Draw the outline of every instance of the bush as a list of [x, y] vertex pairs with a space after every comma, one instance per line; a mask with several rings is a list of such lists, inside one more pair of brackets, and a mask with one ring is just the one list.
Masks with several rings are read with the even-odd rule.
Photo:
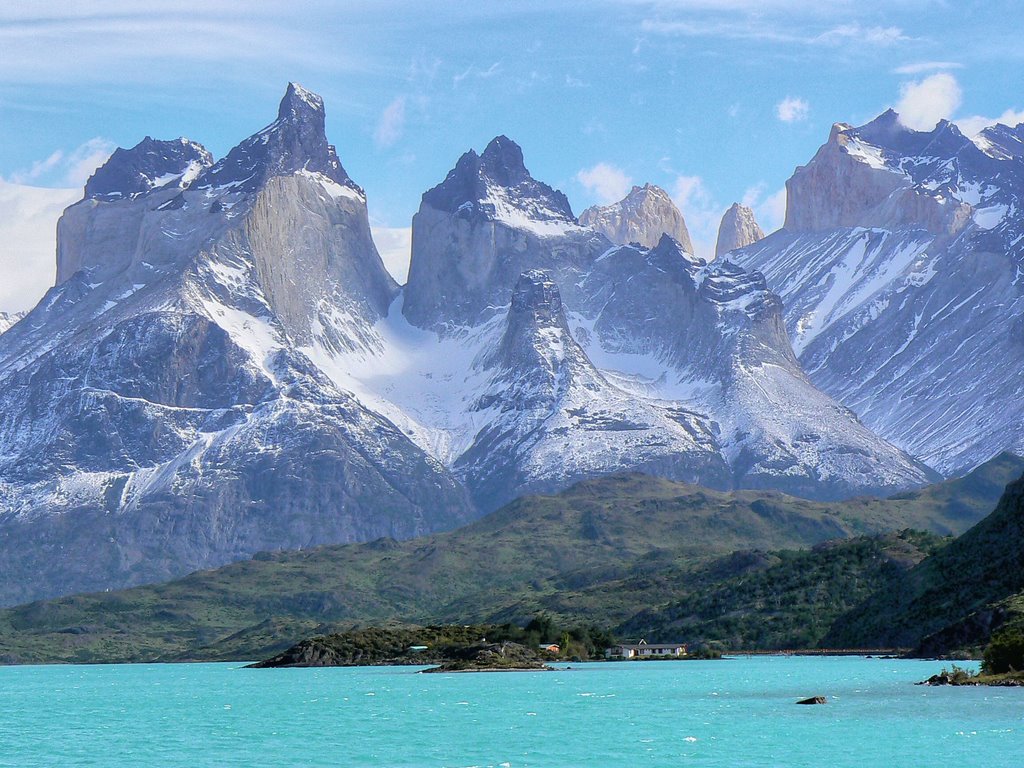
[[1002, 631], [994, 635], [984, 652], [982, 668], [986, 674], [1003, 674], [1016, 671], [1024, 671], [1024, 629], [1016, 628]]

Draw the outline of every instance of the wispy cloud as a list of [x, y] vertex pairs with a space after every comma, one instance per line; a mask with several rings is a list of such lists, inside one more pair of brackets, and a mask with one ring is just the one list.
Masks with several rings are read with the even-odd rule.
[[390, 147], [401, 137], [404, 130], [406, 115], [406, 96], [399, 96], [394, 99], [383, 109], [374, 134], [374, 141], [380, 147]]
[[900, 116], [900, 120], [905, 126], [917, 130], [931, 130], [940, 119], [952, 117], [962, 100], [962, 93], [956, 78], [948, 73], [938, 73], [917, 81], [906, 82], [901, 86], [899, 99], [896, 109]]
[[590, 168], [580, 170], [577, 174], [576, 179], [582, 186], [597, 197], [600, 203], [607, 204], [620, 200], [627, 194], [633, 179], [622, 170], [607, 163], [601, 162]]
[[716, 200], [706, 185], [702, 177], [698, 175], [677, 175], [670, 187], [669, 191], [671, 196], [683, 215], [697, 255], [710, 259], [713, 255], [718, 229], [725, 207]]
[[31, 164], [28, 168], [16, 171], [10, 175], [8, 181], [19, 185], [38, 184], [46, 186], [76, 187], [80, 188], [94, 171], [107, 160], [116, 147], [113, 143], [100, 137], [96, 137], [69, 151], [57, 149], [45, 158]]
[[646, 19], [641, 22], [642, 31], [654, 34], [720, 38], [793, 44], [831, 48], [855, 45], [866, 45], [876, 47], [887, 47], [912, 40], [898, 27], [865, 26], [856, 22], [824, 28], [801, 30], [790, 25], [773, 24], [762, 18], [725, 18], [717, 17], [690, 19]]
[[964, 66], [957, 62], [945, 61], [922, 61], [905, 64], [894, 69], [892, 73], [903, 75], [912, 75], [938, 71], [946, 71], [954, 69], [959, 69]]
[[501, 72], [501, 62], [495, 62], [485, 69], [481, 68], [476, 65], [472, 65], [462, 72], [453, 76], [453, 85], [457, 86], [467, 79], [488, 79], [495, 76]]
[[292, 4], [276, 0], [255, 4], [241, 4], [218, 0], [151, 1], [144, 4], [115, 0], [69, 0], [65, 2], [41, 1], [30, 3], [5, 3], [0, 11], [0, 49], [4, 49], [4, 65], [0, 70], [0, 81], [18, 84], [81, 81], [118, 75], [121, 81], [175, 76], [177, 68], [154, 66], [176, 60], [234, 68], [257, 65], [296, 66], [323, 71], [365, 71], [372, 67], [369, 56], [346, 53], [346, 46], [335, 45], [329, 56], [310, 42], [311, 32], [301, 24], [305, 16], [296, 13]]
[[810, 109], [809, 103], [802, 98], [787, 96], [776, 105], [776, 115], [779, 120], [786, 123], [790, 123], [802, 121], [807, 119]]
[[832, 46], [849, 43], [862, 44], [884, 47], [911, 40], [899, 27], [864, 26], [858, 23], [853, 23], [836, 26], [816, 36], [811, 42]]

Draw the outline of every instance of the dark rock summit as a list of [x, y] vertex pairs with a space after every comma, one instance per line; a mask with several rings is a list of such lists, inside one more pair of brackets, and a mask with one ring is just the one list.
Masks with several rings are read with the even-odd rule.
[[213, 164], [213, 158], [205, 148], [184, 138], [173, 141], [154, 140], [148, 136], [131, 149], [117, 148], [107, 162], [96, 171], [88, 180], [85, 187], [85, 197], [109, 202], [125, 199], [132, 199], [158, 188], [174, 183], [181, 187], [188, 186], [202, 170]]

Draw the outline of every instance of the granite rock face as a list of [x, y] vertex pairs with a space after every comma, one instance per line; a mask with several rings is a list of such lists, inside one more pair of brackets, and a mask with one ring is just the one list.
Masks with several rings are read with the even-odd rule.
[[1024, 249], [1024, 126], [994, 126], [971, 141], [945, 120], [932, 131], [919, 132], [904, 128], [890, 111], [861, 128], [838, 127], [808, 165], [798, 169], [790, 181], [786, 228], [753, 245], [733, 252], [730, 258], [747, 268], [763, 272], [770, 288], [783, 298], [787, 332], [812, 382], [858, 413], [867, 426], [945, 474], [960, 474], [1001, 451], [1024, 451], [1024, 402], [1019, 395], [1024, 356], [1020, 330], [1024, 325], [1024, 301], [1021, 284]]
[[[0, 559], [5, 575], [0, 603], [12, 603], [75, 591], [106, 589], [162, 579], [250, 556], [257, 551], [393, 536], [399, 539], [458, 525], [475, 514], [460, 482], [389, 422], [334, 385], [302, 351], [306, 344], [351, 351], [378, 343], [371, 331], [397, 292], [370, 239], [364, 196], [344, 173], [324, 135], [320, 99], [291, 85], [276, 121], [215, 164], [191, 142], [146, 142], [116, 154], [91, 180], [85, 199], [67, 210], [59, 227], [59, 282], [30, 314], [0, 338]], [[205, 168], [188, 178], [197, 162]]]
[[751, 245], [763, 239], [765, 234], [757, 223], [753, 212], [749, 207], [734, 203], [724, 215], [719, 228], [716, 246], [715, 258], [719, 258], [736, 249]]
[[413, 254], [402, 312], [416, 326], [435, 330], [478, 324], [508, 306], [517, 277], [528, 268], [543, 268], [563, 274], [580, 273], [595, 255], [611, 246], [606, 237], [578, 225], [565, 195], [534, 179], [525, 167], [520, 147], [502, 135], [491, 141], [480, 156], [471, 150], [461, 157], [442, 183], [425, 193], [412, 225]]
[[688, 254], [695, 252], [682, 214], [666, 191], [656, 185], [646, 184], [642, 187], [634, 186], [623, 200], [608, 206], [595, 206], [584, 210], [579, 219], [580, 224], [602, 233], [614, 243], [621, 245], [635, 243], [648, 248], [654, 248], [665, 233], [678, 242]]
[[[889, 228], [920, 227], [935, 235], [953, 235], [966, 225], [971, 215], [969, 204], [955, 197], [942, 194], [942, 184], [932, 187], [925, 182], [935, 173], [944, 174], [940, 158], [955, 157], [959, 150], [971, 144], [952, 123], [943, 120], [934, 131], [923, 134], [903, 128], [895, 111], [890, 110], [859, 129], [842, 123], [834, 125], [828, 140], [808, 164], [797, 169], [787, 183], [787, 207], [785, 229], [795, 232], [820, 232], [842, 227]], [[899, 162], [908, 155], [921, 157], [925, 162], [918, 164]]]

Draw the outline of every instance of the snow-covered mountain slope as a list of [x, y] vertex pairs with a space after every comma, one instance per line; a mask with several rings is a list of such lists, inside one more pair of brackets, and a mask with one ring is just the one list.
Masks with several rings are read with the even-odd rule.
[[323, 109], [318, 97], [290, 85], [276, 121], [212, 166], [205, 151], [191, 142], [145, 142], [115, 154], [86, 186], [86, 199], [67, 210], [59, 226], [58, 273], [62, 279], [27, 317], [0, 337], [0, 557], [5, 576], [0, 602], [9, 603], [73, 591], [102, 589], [160, 579], [250, 556], [262, 550], [394, 536], [407, 537], [457, 525], [475, 514], [461, 485], [441, 463], [417, 447], [395, 426], [334, 385], [298, 348], [313, 341], [331, 350], [363, 350], [380, 342], [371, 329], [386, 313], [397, 291], [372, 245], [363, 193], [348, 178], [323, 135]]
[[674, 403], [640, 399], [613, 385], [598, 371], [570, 333], [557, 285], [545, 271], [529, 270], [518, 279], [500, 341], [479, 362], [487, 374], [487, 383], [471, 409], [485, 420], [469, 449], [458, 458], [454, 468], [484, 507], [510, 499], [524, 492], [548, 491], [565, 486], [567, 479], [592, 476], [626, 468], [699, 481], [720, 487], [730, 484], [730, 473], [718, 447], [712, 423]]
[[0, 312], [0, 334], [2, 334], [14, 325], [24, 316], [24, 313], [16, 312]]
[[646, 184], [642, 187], [634, 186], [623, 200], [607, 206], [594, 206], [583, 211], [579, 218], [580, 224], [600, 232], [617, 244], [637, 243], [648, 248], [655, 247], [664, 233], [678, 241], [687, 252], [693, 253], [694, 249], [682, 214], [666, 191], [654, 185]]
[[734, 202], [723, 216], [719, 229], [716, 244], [715, 258], [719, 258], [734, 250], [753, 244], [764, 238], [765, 234], [755, 219], [754, 212], [748, 207]]
[[[404, 301], [405, 328], [393, 313], [378, 328], [386, 352], [339, 355], [311, 350], [307, 353], [339, 384], [388, 418], [463, 476], [481, 507], [493, 508], [518, 487], [555, 487], [592, 474], [657, 466], [659, 473], [721, 487], [766, 485], [824, 497], [910, 486], [931, 478], [929, 471], [866, 430], [851, 413], [817, 391], [800, 371], [783, 328], [779, 300], [765, 289], [764, 278], [725, 262], [709, 267], [665, 235], [654, 249], [611, 245], [607, 239], [575, 224], [559, 193], [529, 176], [518, 147], [501, 136], [480, 156], [465, 154], [443, 184], [426, 193], [414, 223], [412, 267]], [[536, 269], [556, 288], [571, 332], [554, 315], [531, 335], [533, 352], [515, 366], [494, 364], [493, 350], [505, 348], [518, 310], [512, 297], [536, 282]], [[587, 421], [578, 417], [583, 400], [612, 418]], [[520, 207], [518, 217], [481, 200], [502, 200]], [[643, 425], [643, 429], [620, 430], [617, 423]]]
[[968, 469], [1002, 450], [1024, 451], [1024, 400], [1020, 397], [1024, 355], [1018, 332], [1024, 312], [1020, 279], [1024, 255], [1024, 126], [989, 128], [972, 142], [946, 121], [928, 133], [905, 129], [890, 111], [860, 129], [838, 124], [813, 160], [790, 179], [786, 228], [730, 256], [741, 265], [763, 272], [771, 288], [783, 298], [788, 332], [812, 381], [853, 410], [877, 432], [948, 475]]

